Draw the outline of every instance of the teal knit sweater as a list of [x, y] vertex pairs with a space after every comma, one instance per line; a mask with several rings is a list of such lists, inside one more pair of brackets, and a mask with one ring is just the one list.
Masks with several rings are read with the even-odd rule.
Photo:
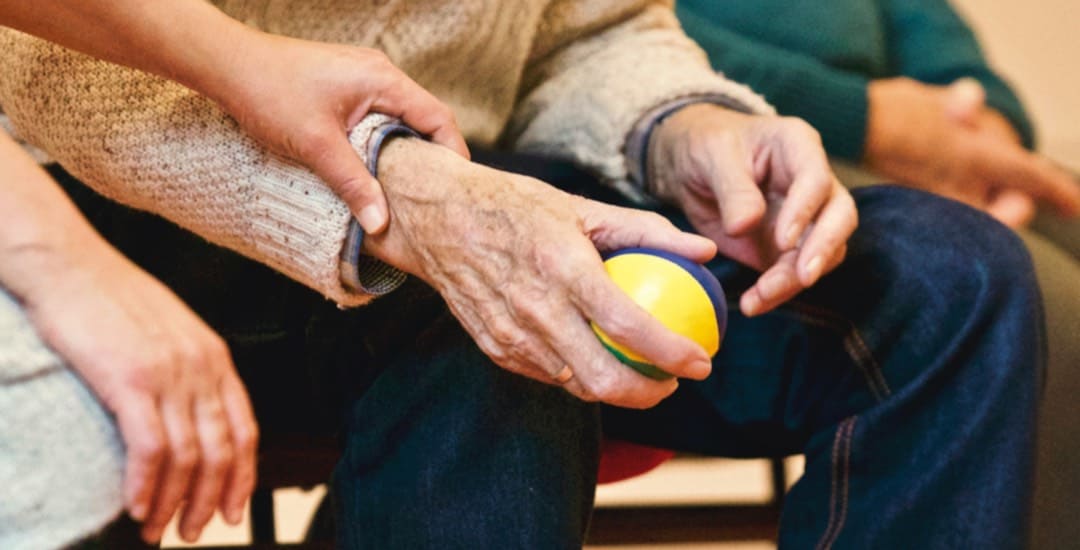
[[856, 161], [862, 157], [867, 121], [867, 84], [872, 79], [905, 76], [931, 84], [946, 85], [963, 76], [976, 78], [987, 90], [987, 103], [1009, 120], [1029, 149], [1034, 145], [1033, 130], [1020, 102], [1006, 82], [989, 68], [972, 31], [945, 0], [677, 0], [677, 11], [687, 33], [703, 46], [716, 69], [762, 93], [782, 114], [801, 117], [819, 130], [829, 154]]

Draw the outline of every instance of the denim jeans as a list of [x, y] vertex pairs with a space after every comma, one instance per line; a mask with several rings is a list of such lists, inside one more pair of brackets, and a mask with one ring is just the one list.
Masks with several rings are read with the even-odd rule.
[[[558, 388], [531, 382], [498, 368], [477, 349], [434, 291], [416, 280], [365, 308], [345, 312], [268, 270], [191, 237], [155, 219], [108, 205], [68, 184], [99, 229], [139, 263], [167, 282], [228, 339], [264, 430], [295, 429], [341, 433], [344, 453], [331, 485], [341, 548], [580, 548], [588, 526], [601, 435], [704, 454], [741, 457], [807, 454], [806, 472], [785, 501], [779, 543], [786, 548], [1020, 548], [1027, 540], [1032, 488], [1036, 409], [1045, 365], [1041, 303], [1027, 253], [1013, 234], [983, 215], [958, 204], [913, 191], [884, 187], [856, 192], [861, 221], [842, 266], [776, 312], [750, 319], [740, 316], [734, 303], [756, 274], [723, 258], [710, 264], [732, 301], [727, 333], [708, 381], [683, 383], [674, 395], [650, 411], [633, 411], [579, 402]], [[586, 175], [565, 164], [521, 157], [477, 154], [480, 161], [534, 175], [571, 191], [618, 203]]]

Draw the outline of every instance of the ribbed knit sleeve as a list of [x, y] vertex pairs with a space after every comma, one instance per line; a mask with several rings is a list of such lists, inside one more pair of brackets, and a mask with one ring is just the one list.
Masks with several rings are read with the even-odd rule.
[[[772, 108], [747, 88], [714, 74], [703, 52], [680, 30], [669, 2], [631, 3], [611, 1], [576, 2], [563, 0], [551, 3], [541, 28], [547, 34], [539, 36], [524, 76], [522, 93], [504, 138], [516, 149], [571, 159], [597, 172], [602, 178], [618, 187], [628, 182], [629, 168], [624, 148], [629, 134], [642, 117], [659, 106], [687, 97], [699, 96], [747, 112], [773, 114]], [[590, 19], [590, 13], [607, 19]], [[578, 22], [567, 28], [566, 21]]]
[[[154, 212], [205, 238], [265, 264], [310, 287], [342, 306], [361, 305], [372, 296], [343, 287], [340, 260], [352, 217], [348, 208], [325, 184], [306, 169], [259, 148], [215, 103], [180, 85], [141, 72], [102, 62], [17, 32], [0, 29], [0, 63], [5, 69], [0, 81], [0, 102], [23, 138], [46, 151], [67, 170], [105, 196], [135, 208]], [[390, 120], [382, 115], [370, 115], [349, 136], [360, 157], [366, 157], [368, 139]]]
[[689, 36], [698, 42], [707, 53], [713, 67], [732, 79], [746, 84], [761, 94], [783, 114], [804, 119], [819, 131], [826, 149], [831, 155], [857, 162], [861, 160], [866, 134], [868, 106], [867, 89], [869, 78], [834, 68], [811, 56], [742, 36], [723, 27], [715, 18], [717, 14], [704, 15], [693, 7], [679, 4], [678, 16]]

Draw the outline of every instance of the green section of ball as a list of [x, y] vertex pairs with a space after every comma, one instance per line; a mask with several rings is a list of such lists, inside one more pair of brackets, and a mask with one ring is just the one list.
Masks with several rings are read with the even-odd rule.
[[625, 355], [619, 350], [611, 346], [601, 338], [601, 342], [607, 350], [615, 356], [619, 361], [635, 370], [645, 376], [655, 380], [667, 380], [673, 378], [673, 376], [653, 365], [631, 359]]

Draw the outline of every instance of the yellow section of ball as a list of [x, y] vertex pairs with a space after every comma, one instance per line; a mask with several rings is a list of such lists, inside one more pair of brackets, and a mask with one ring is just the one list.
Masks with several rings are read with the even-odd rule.
[[[720, 343], [718, 322], [714, 307], [706, 291], [692, 275], [674, 262], [658, 256], [641, 253], [629, 253], [615, 256], [605, 261], [606, 270], [617, 286], [629, 295], [637, 304], [657, 318], [665, 327], [698, 343], [711, 357], [718, 351]], [[593, 325], [594, 330], [606, 345], [632, 361], [646, 363], [645, 359], [627, 347], [612, 340], [598, 327]]]

